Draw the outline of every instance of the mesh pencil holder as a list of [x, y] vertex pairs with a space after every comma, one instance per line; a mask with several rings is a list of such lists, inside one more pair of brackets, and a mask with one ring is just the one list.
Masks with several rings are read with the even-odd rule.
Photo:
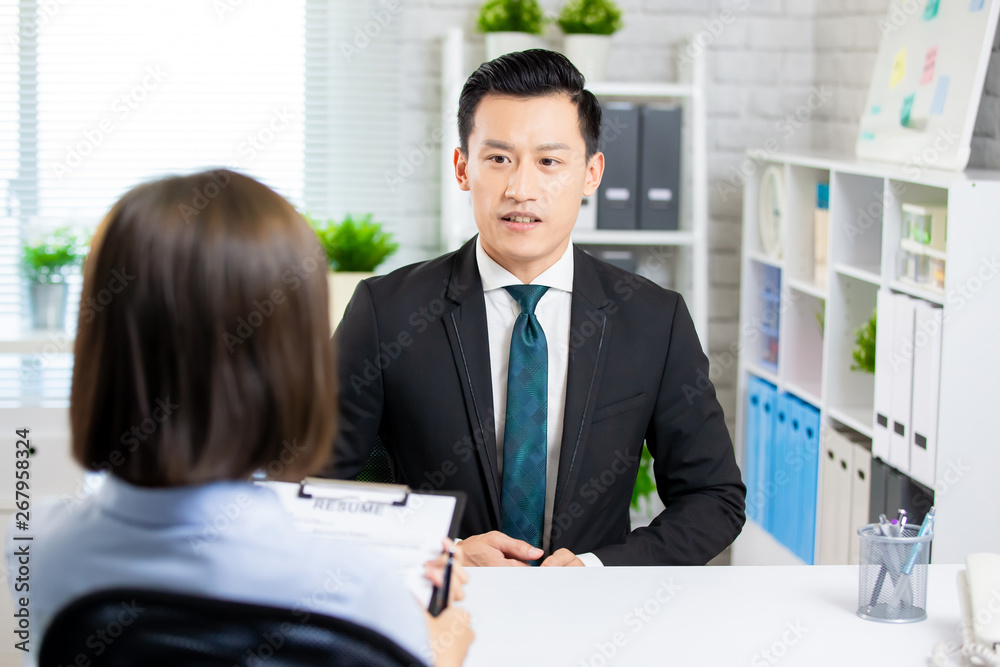
[[926, 619], [927, 572], [933, 532], [918, 538], [919, 526], [905, 527], [902, 537], [886, 537], [877, 524], [869, 524], [858, 529], [860, 540], [860, 555], [858, 601], [858, 616], [869, 620], [893, 623], [903, 623], [920, 621]]

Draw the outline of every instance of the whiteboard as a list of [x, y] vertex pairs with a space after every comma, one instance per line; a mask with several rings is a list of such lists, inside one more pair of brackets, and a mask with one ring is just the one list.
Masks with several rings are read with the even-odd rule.
[[887, 15], [877, 23], [882, 36], [865, 107], [861, 118], [856, 146], [856, 157], [906, 164], [910, 166], [961, 171], [967, 166], [973, 132], [1000, 10], [1000, 0], [891, 0]]

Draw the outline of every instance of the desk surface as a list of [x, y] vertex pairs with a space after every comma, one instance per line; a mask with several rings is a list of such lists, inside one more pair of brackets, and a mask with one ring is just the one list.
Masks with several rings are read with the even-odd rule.
[[936, 641], [959, 642], [960, 615], [955, 580], [959, 565], [931, 565], [928, 586], [928, 618], [922, 622], [897, 625], [867, 621], [857, 617], [858, 566], [590, 568], [543, 569], [501, 568], [470, 568], [465, 607], [469, 610], [477, 636], [466, 663], [470, 667], [505, 665], [543, 665], [581, 667], [660, 665], [734, 666], [807, 665], [925, 665]]

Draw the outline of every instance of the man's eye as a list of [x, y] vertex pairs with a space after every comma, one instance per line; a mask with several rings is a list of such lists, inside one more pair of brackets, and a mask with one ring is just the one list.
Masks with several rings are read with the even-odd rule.
[[553, 166], [558, 164], [558, 161], [552, 158], [543, 158], [541, 161], [544, 166]]
[[494, 162], [498, 164], [502, 164], [504, 160], [507, 160], [507, 156], [502, 156], [496, 155], [489, 158], [488, 157], [489, 160]]

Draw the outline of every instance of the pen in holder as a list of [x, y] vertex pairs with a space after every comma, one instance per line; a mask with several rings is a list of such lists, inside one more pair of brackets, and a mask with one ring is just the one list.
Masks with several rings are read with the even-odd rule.
[[860, 544], [860, 559], [858, 599], [858, 616], [869, 620], [894, 623], [916, 622], [926, 619], [927, 569], [929, 561], [930, 543], [933, 538], [932, 523], [934, 514], [930, 514], [929, 520], [925, 520], [926, 526], [905, 525], [898, 531], [900, 535], [885, 535], [879, 524], [870, 524], [859, 528]]

